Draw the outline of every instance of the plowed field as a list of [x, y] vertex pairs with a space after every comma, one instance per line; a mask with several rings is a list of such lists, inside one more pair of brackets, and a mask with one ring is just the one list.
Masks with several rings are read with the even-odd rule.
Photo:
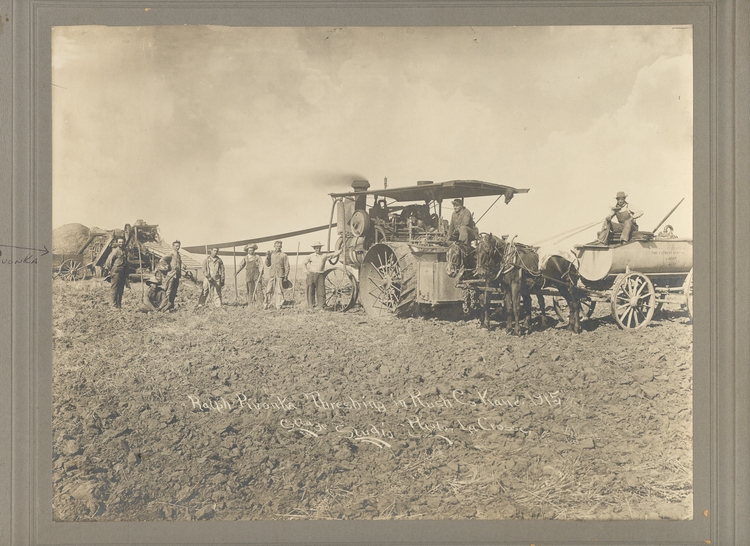
[[502, 328], [480, 329], [477, 321], [430, 318], [371, 320], [360, 307], [344, 314], [308, 310], [300, 291], [295, 305], [271, 311], [235, 305], [233, 289], [225, 307], [194, 310], [199, 288], [183, 281], [173, 314], [140, 314], [140, 284], [125, 292], [122, 311], [108, 306], [108, 285], [98, 278], [79, 282], [53, 281], [53, 440], [54, 518], [61, 521], [262, 520], [307, 519], [686, 519], [692, 517], [692, 328], [687, 312], [667, 307], [646, 329], [620, 331], [602, 304], [577, 336], [558, 325], [521, 337], [508, 336]]

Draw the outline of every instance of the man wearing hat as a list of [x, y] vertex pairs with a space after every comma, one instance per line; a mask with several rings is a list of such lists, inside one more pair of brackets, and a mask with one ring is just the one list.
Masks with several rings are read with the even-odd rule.
[[306, 283], [306, 291], [308, 308], [322, 308], [325, 303], [325, 294], [324, 275], [326, 260], [333, 258], [341, 254], [343, 248], [333, 253], [321, 253], [322, 243], [317, 242], [311, 246], [315, 249], [313, 254], [308, 255], [304, 263], [304, 267], [307, 272]]
[[148, 287], [146, 294], [146, 298], [142, 303], [142, 304], [138, 310], [145, 313], [150, 312], [165, 311], [171, 308], [169, 305], [165, 306], [164, 303], [169, 303], [165, 290], [162, 288], [160, 280], [157, 276], [151, 276], [144, 279], [144, 281]]
[[454, 209], [448, 229], [448, 240], [452, 239], [457, 232], [458, 236], [458, 242], [469, 245], [476, 237], [475, 224], [471, 212], [463, 206], [463, 201], [460, 199], [454, 199], [452, 202]]
[[[631, 210], [629, 205], [626, 200], [628, 195], [621, 191], [616, 194], [616, 206], [611, 208], [603, 223], [601, 231], [598, 234], [598, 241], [603, 244], [607, 244], [610, 233], [619, 234], [619, 243], [624, 244], [629, 241], [631, 233], [638, 230], [635, 220], [641, 216], [644, 212]], [[616, 218], [617, 221], [612, 221]]]
[[254, 252], [259, 248], [255, 243], [245, 245], [244, 249], [247, 253], [235, 275], [236, 277], [244, 267], [246, 274], [247, 302], [249, 307], [260, 294], [257, 287], [262, 286], [263, 266], [262, 258]]

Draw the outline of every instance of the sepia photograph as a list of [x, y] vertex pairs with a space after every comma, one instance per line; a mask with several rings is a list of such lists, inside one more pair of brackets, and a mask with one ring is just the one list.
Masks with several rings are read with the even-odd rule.
[[55, 522], [378, 520], [563, 520], [567, 521], [692, 520], [694, 516], [693, 281], [693, 26], [685, 25], [374, 27], [80, 26], [53, 26], [51, 35], [52, 203], [52, 515]]

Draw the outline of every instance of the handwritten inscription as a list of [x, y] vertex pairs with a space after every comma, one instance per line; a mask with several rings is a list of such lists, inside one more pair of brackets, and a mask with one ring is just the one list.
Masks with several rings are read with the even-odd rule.
[[190, 409], [195, 413], [222, 414], [233, 412], [248, 412], [266, 415], [278, 413], [277, 425], [283, 431], [311, 439], [323, 437], [345, 438], [355, 442], [365, 442], [381, 448], [390, 447], [399, 439], [437, 437], [451, 445], [459, 435], [495, 434], [528, 436], [531, 431], [529, 415], [538, 410], [562, 408], [563, 404], [559, 391], [529, 392], [510, 394], [493, 393], [486, 389], [474, 391], [456, 389], [444, 394], [431, 390], [427, 394], [418, 389], [411, 389], [400, 395], [390, 394], [386, 397], [371, 395], [328, 395], [317, 390], [301, 392], [295, 395], [272, 395], [258, 398], [242, 393], [220, 396], [210, 396], [191, 394], [187, 396]]
[[318, 391], [305, 392], [298, 396], [296, 401], [291, 397], [282, 397], [278, 395], [263, 401], [253, 400], [243, 393], [238, 393], [231, 397], [209, 398], [196, 395], [187, 395], [194, 410], [223, 412], [232, 410], [269, 411], [294, 411], [306, 405], [317, 410], [362, 411], [373, 411], [377, 413], [386, 413], [402, 410], [416, 410], [470, 408], [486, 408], [511, 409], [526, 406], [562, 407], [562, 402], [558, 392], [524, 393], [523, 395], [501, 396], [494, 395], [485, 390], [474, 393], [461, 390], [453, 390], [450, 397], [439, 395], [425, 396], [420, 390], [412, 390], [402, 397], [391, 396], [385, 401], [362, 395], [358, 398], [348, 395], [336, 399], [324, 396]]
[[[11, 258], [0, 258], [0, 265], [34, 265], [38, 263], [37, 257], [34, 255], [28, 255], [23, 258], [19, 258], [15, 259]], [[2, 251], [0, 251], [0, 257], [2, 256]]]
[[[36, 265], [38, 262], [38, 258], [50, 254], [45, 244], [43, 249], [39, 249], [12, 245], [4, 245], [0, 244], [0, 265]], [[13, 258], [8, 256], [8, 251], [3, 251], [2, 248], [29, 251], [33, 251], [24, 253], [26, 255], [22, 258]]]

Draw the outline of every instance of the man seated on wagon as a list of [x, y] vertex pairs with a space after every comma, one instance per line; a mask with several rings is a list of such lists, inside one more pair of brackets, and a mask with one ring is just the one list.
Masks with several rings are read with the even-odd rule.
[[602, 228], [597, 237], [600, 243], [605, 244], [609, 243], [610, 233], [615, 235], [619, 234], [619, 243], [624, 244], [628, 242], [632, 233], [638, 230], [638, 226], [635, 220], [641, 216], [644, 212], [631, 210], [629, 203], [626, 201], [627, 195], [622, 191], [617, 193], [616, 198], [616, 205], [611, 208], [603, 223]]

